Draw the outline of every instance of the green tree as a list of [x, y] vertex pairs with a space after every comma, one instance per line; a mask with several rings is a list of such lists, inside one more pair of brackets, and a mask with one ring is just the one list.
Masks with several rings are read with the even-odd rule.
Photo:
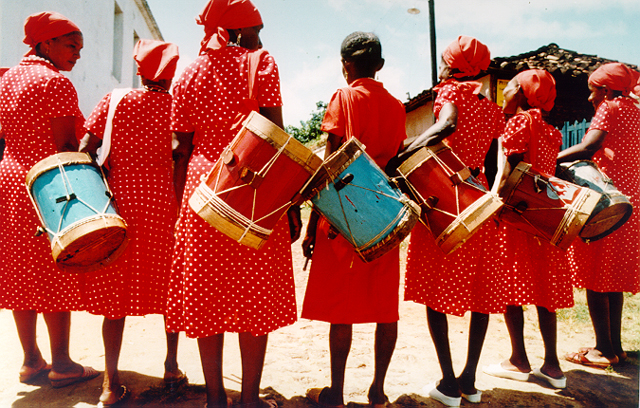
[[316, 103], [316, 110], [311, 113], [311, 119], [307, 121], [300, 121], [300, 127], [291, 126], [291, 125], [285, 127], [285, 131], [304, 144], [309, 144], [318, 140], [322, 136], [321, 125], [327, 107], [327, 103], [320, 101]]

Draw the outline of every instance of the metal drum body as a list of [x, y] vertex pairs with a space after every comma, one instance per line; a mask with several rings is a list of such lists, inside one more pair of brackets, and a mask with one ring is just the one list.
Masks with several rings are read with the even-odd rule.
[[558, 178], [544, 174], [533, 169], [529, 163], [520, 162], [509, 176], [500, 192], [505, 204], [499, 215], [500, 220], [508, 223], [521, 230], [537, 236], [564, 250], [568, 249], [572, 242], [578, 235], [594, 210], [601, 197], [599, 193]]
[[465, 242], [503, 206], [497, 196], [487, 191], [481, 183], [471, 175], [470, 171], [447, 145], [441, 143], [420, 149], [398, 167], [397, 172], [404, 181], [401, 185], [403, 189], [422, 209], [421, 221], [431, 232], [441, 250], [446, 254], [451, 253]]
[[245, 121], [242, 128], [189, 199], [189, 205], [194, 211], [211, 225], [237, 242], [259, 250], [263, 246], [277, 222], [290, 206], [299, 199], [301, 189], [321, 165], [322, 160], [311, 151], [267, 119], [253, 111]]
[[597, 192], [603, 194], [596, 207], [579, 234], [582, 240], [586, 242], [594, 241], [605, 237], [619, 228], [631, 217], [633, 208], [629, 199], [616, 188], [612, 180], [600, 170], [595, 162], [584, 160], [567, 163], [561, 163], [556, 170], [556, 176], [562, 179]]
[[50, 239], [53, 258], [60, 269], [71, 272], [84, 272], [98, 269], [111, 263], [123, 252], [128, 242], [126, 222], [118, 215], [107, 183], [98, 166], [93, 163], [88, 153], [58, 153], [37, 163], [26, 175], [26, 185], [43, 227]]
[[311, 181], [305, 195], [310, 196], [315, 207], [341, 234], [347, 241], [351, 243], [363, 261], [369, 262], [383, 255], [398, 245], [410, 232], [418, 220], [420, 209], [404, 195], [366, 153], [365, 148], [357, 139], [352, 138], [325, 160], [322, 167]]

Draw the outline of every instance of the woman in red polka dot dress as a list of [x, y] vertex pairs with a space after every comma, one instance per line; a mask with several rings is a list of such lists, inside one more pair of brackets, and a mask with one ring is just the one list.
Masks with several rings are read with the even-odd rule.
[[[20, 382], [28, 382], [51, 369], [49, 376], [55, 388], [96, 377], [98, 372], [89, 367], [83, 367], [71, 360], [69, 354], [70, 310], [82, 310], [82, 305], [77, 276], [59, 270], [53, 262], [50, 245], [46, 236], [34, 237], [35, 228], [41, 224], [25, 189], [25, 178], [28, 171], [41, 160], [59, 152], [77, 151], [77, 136], [81, 135], [84, 118], [78, 106], [77, 92], [69, 80], [58, 71], [71, 71], [79, 57], [84, 42], [79, 28], [65, 17], [55, 12], [42, 12], [28, 17], [25, 23], [25, 43], [31, 46], [31, 50], [16, 67], [11, 68], [2, 78], [0, 93], [0, 124], [6, 140], [6, 149], [0, 165], [0, 233], [2, 240], [0, 247], [0, 308], [12, 309], [25, 358], [20, 373]], [[43, 358], [36, 342], [36, 325], [37, 313], [43, 313], [48, 328], [51, 346], [52, 365], [48, 365]]]
[[624, 298], [623, 292], [639, 293], [640, 288], [640, 111], [629, 94], [637, 85], [636, 92], [640, 95], [639, 73], [619, 63], [610, 63], [600, 67], [590, 76], [588, 84], [591, 93], [589, 98], [597, 112], [582, 142], [562, 152], [558, 157], [559, 162], [588, 159], [592, 158], [613, 181], [618, 189], [629, 198], [634, 207], [631, 218], [619, 229], [605, 238], [586, 244], [578, 240], [570, 250], [570, 263], [575, 286], [586, 289], [588, 306], [594, 327], [596, 342], [595, 347], [585, 347], [574, 353], [568, 353], [564, 358], [574, 363], [603, 368], [623, 361], [626, 357], [621, 342], [621, 323]]
[[[480, 402], [482, 393], [475, 388], [476, 371], [489, 320], [489, 313], [502, 313], [505, 307], [496, 297], [495, 286], [501, 283], [498, 279], [499, 268], [497, 260], [498, 247], [497, 230], [493, 222], [488, 222], [470, 239], [452, 254], [445, 255], [436, 243], [430, 231], [422, 225], [416, 226], [412, 232], [408, 252], [405, 286], [405, 299], [426, 305], [429, 327], [443, 375], [439, 383], [427, 385], [423, 391], [442, 403], [459, 406], [461, 398], [474, 402]], [[492, 141], [501, 135], [505, 124], [504, 114], [496, 104], [479, 95], [481, 84], [468, 80], [488, 67], [490, 60], [488, 47], [471, 37], [461, 36], [443, 51], [439, 75], [442, 82], [434, 88], [438, 93], [434, 106], [437, 122], [408, 147], [407, 151], [444, 141], [468, 167], [478, 171], [478, 180], [488, 189], [488, 183], [484, 171], [484, 159]], [[460, 376], [456, 378], [452, 364], [448, 335], [447, 314], [461, 316], [471, 310], [470, 338], [467, 362]]]
[[[573, 306], [573, 290], [564, 251], [533, 235], [519, 230], [505, 223], [502, 228], [502, 263], [504, 280], [495, 292], [503, 292], [506, 305], [505, 321], [511, 338], [512, 354], [508, 361], [483, 367], [485, 373], [502, 378], [527, 381], [532, 373], [556, 388], [566, 388], [566, 379], [559, 365], [556, 348], [556, 310]], [[556, 98], [555, 81], [549, 72], [541, 70], [528, 70], [520, 73], [510, 81], [504, 91], [504, 113], [514, 116], [509, 119], [502, 141], [507, 159], [501, 181], [501, 187], [512, 170], [522, 161], [530, 163], [534, 169], [547, 174], [555, 174], [556, 158], [562, 142], [562, 134], [543, 119], [543, 111], [548, 113], [553, 107]], [[545, 349], [544, 364], [532, 371], [525, 349], [523, 305], [536, 305], [541, 333]]]
[[[98, 271], [82, 274], [80, 281], [86, 309], [91, 313], [105, 316], [102, 333], [105, 349], [105, 368], [102, 394], [99, 401], [107, 406], [127, 398], [128, 390], [118, 379], [118, 361], [126, 316], [142, 316], [148, 314], [165, 314], [175, 227], [178, 210], [173, 183], [173, 168], [171, 142], [170, 117], [172, 99], [169, 90], [178, 59], [178, 50], [175, 45], [160, 41], [140, 40], [133, 50], [143, 88], [132, 90], [122, 97], [112, 119], [108, 160], [110, 166], [108, 181], [120, 214], [128, 224], [129, 243], [124, 253], [111, 265]], [[85, 124], [87, 133], [81, 143], [81, 150], [94, 154], [104, 138], [110, 104], [114, 93], [110, 93], [99, 102]], [[167, 351], [164, 380], [170, 386], [187, 378], [178, 370], [177, 357], [178, 333], [167, 333]], [[98, 157], [101, 163], [105, 154], [101, 151]]]
[[[232, 126], [238, 113], [242, 110], [249, 94], [247, 60], [251, 51], [261, 47], [259, 33], [263, 26], [261, 16], [249, 0], [211, 0], [200, 15], [199, 22], [206, 28], [200, 56], [186, 68], [174, 88], [172, 123], [176, 145], [174, 152], [176, 191], [182, 201], [173, 259], [168, 308], [168, 330], [185, 331], [188, 337], [197, 338], [206, 382], [208, 406], [227, 406], [227, 399], [222, 380], [222, 351], [225, 332], [238, 332], [243, 361], [243, 376], [240, 403], [257, 408], [264, 402], [259, 399], [259, 389], [268, 333], [294, 322], [297, 318], [289, 233], [286, 221], [282, 220], [277, 224], [265, 246], [259, 251], [240, 244], [213, 228], [189, 207], [188, 200], [203, 175], [207, 174], [237, 132]], [[259, 61], [255, 83], [259, 112], [282, 128], [281, 98], [278, 69], [272, 56], [264, 52]], [[295, 233], [299, 236], [299, 222]]]

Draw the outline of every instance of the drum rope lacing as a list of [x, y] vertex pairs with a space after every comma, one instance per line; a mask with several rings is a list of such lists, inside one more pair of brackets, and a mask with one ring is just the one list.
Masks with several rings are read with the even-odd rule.
[[[358, 254], [362, 257], [362, 252], [386, 234], [390, 229], [394, 227], [398, 220], [405, 216], [409, 209], [402, 197], [395, 197], [380, 191], [357, 185], [350, 182], [345, 184], [345, 186], [350, 186], [375, 193], [385, 197], [390, 198], [403, 204], [403, 210], [398, 213], [393, 221], [387, 225], [385, 229], [381, 231], [363, 245], [357, 246], [356, 239], [350, 226], [343, 204], [342, 196], [337, 192], [342, 214], [349, 233], [351, 243]], [[339, 175], [334, 172], [323, 163], [322, 166], [330, 176], [325, 183], [325, 187], [321, 188], [329, 190], [329, 183], [333, 184]]]
[[[65, 204], [57, 227], [57, 231], [54, 231], [47, 227], [39, 212], [37, 212], [43, 227], [48, 234], [52, 235], [51, 242], [52, 247], [59, 242], [65, 231], [77, 223], [74, 223], [62, 230], [62, 224], [67, 213], [67, 209], [72, 199], [76, 199], [94, 212], [106, 222], [106, 212], [112, 200], [112, 194], [107, 183], [104, 183], [108, 193], [108, 199], [102, 212], [96, 209], [87, 202], [75, 194], [72, 188], [72, 184], [64, 168], [64, 163], [57, 157], [58, 164], [57, 166], [59, 170], [65, 190]], [[104, 182], [105, 176], [100, 167], [100, 171]], [[29, 192], [30, 197], [35, 207], [35, 201]]]
[[[415, 187], [409, 182], [407, 184], [413, 193], [415, 197], [419, 197], [419, 201], [429, 209], [452, 217], [457, 218], [461, 214], [460, 208], [459, 189], [457, 185], [455, 186], [456, 202], [456, 210], [457, 214], [454, 214], [448, 211], [429, 205], [426, 200], [421, 193], [417, 191]], [[429, 157], [419, 164], [425, 163], [423, 162], [432, 158], [443, 167], [445, 171], [448, 171], [451, 175], [457, 173], [438, 156], [434, 154], [430, 157]], [[408, 174], [402, 173], [398, 168], [398, 171], [405, 180], [408, 181]], [[463, 180], [463, 183], [473, 186], [473, 184], [469, 183], [465, 180]]]
[[[268, 236], [273, 230], [267, 229], [258, 225], [257, 223], [277, 213], [291, 205], [291, 200], [278, 208], [258, 219], [254, 219], [257, 199], [257, 189], [254, 189], [252, 202], [251, 217], [250, 219], [236, 210], [223, 201], [219, 196], [250, 185], [246, 183], [241, 185], [235, 186], [219, 192], [213, 190], [209, 188], [203, 189], [207, 194], [205, 205], [210, 205], [214, 209], [239, 225], [245, 226], [244, 230], [237, 242], [241, 242], [250, 231], [254, 231], [259, 234]], [[277, 151], [275, 155], [256, 173], [259, 177], [264, 177], [273, 166], [277, 159], [281, 156], [290, 140], [293, 140], [290, 134], [287, 139]], [[220, 164], [214, 185], [216, 189], [218, 185], [223, 166]], [[250, 132], [256, 133], [257, 129]]]
[[[547, 180], [540, 178], [535, 178], [533, 183], [537, 185], [538, 180], [545, 184], [545, 189], [549, 188], [555, 193], [559, 200], [563, 203], [563, 207], [538, 207], [526, 208], [527, 211], [566, 210], [561, 221], [551, 237], [549, 239], [552, 244], [558, 243], [565, 234], [577, 214], [582, 213], [569, 202], [564, 200], [554, 185]], [[510, 195], [504, 202], [504, 207], [512, 211], [517, 212], [516, 207], [508, 202], [512, 195], [515, 193], [518, 186], [523, 180], [525, 174], [524, 172], [516, 185], [514, 185]], [[522, 216], [523, 221], [544, 237], [548, 234], [538, 226], [533, 223], [527, 218]], [[585, 194], [581, 192], [575, 202], [581, 202], [586, 199]]]

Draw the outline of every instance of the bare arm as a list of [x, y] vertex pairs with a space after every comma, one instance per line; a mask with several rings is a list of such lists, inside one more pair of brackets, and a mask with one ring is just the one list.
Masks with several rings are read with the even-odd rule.
[[76, 121], [76, 117], [72, 116], [67, 116], [65, 117], [51, 118], [51, 127], [55, 146], [59, 152], [78, 152], [78, 143], [75, 132], [76, 130], [75, 125]]
[[260, 107], [259, 113], [266, 118], [284, 130], [284, 126], [282, 112], [282, 107]]
[[500, 175], [498, 191], [499, 195], [502, 190], [507, 179], [511, 173], [514, 168], [522, 161], [524, 157], [524, 153], [516, 153], [508, 156], [505, 162], [503, 173]]
[[172, 143], [174, 166], [174, 187], [179, 204], [181, 202], [185, 187], [189, 160], [193, 149], [193, 139], [194, 133], [174, 132], [172, 135]]
[[579, 160], [590, 160], [596, 152], [602, 148], [607, 134], [607, 132], [597, 129], [593, 129], [586, 134], [582, 142], [566, 149], [559, 153], [557, 159], [557, 163], [568, 162]]
[[446, 103], [441, 110], [439, 116], [438, 121], [424, 132], [407, 147], [403, 156], [409, 154], [418, 149], [424, 146], [433, 145], [438, 143], [456, 131], [458, 116], [458, 109], [453, 103]]
[[91, 157], [95, 158], [97, 154], [97, 150], [102, 144], [102, 140], [100, 139], [91, 132], [87, 132], [80, 142], [79, 147], [79, 151], [89, 153]]

